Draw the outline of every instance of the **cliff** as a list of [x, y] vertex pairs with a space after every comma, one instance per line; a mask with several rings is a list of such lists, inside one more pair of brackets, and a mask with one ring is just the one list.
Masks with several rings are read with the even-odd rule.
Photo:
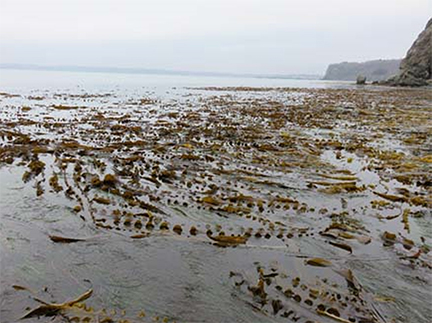
[[366, 77], [368, 81], [381, 81], [385, 80], [394, 75], [398, 73], [401, 60], [399, 59], [394, 59], [392, 60], [376, 60], [359, 63], [353, 62], [345, 62], [337, 64], [332, 64], [328, 67], [325, 75], [323, 79], [326, 80], [338, 80], [355, 81], [360, 74]]
[[406, 57], [401, 62], [399, 74], [385, 82], [385, 84], [400, 86], [423, 86], [432, 83], [432, 17], [427, 24], [425, 29], [420, 34], [407, 53]]

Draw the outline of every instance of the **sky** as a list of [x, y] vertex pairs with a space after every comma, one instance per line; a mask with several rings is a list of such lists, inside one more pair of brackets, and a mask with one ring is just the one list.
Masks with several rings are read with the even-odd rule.
[[0, 63], [52, 65], [71, 65], [105, 67], [127, 67], [216, 72], [275, 74], [324, 74], [327, 64], [345, 61], [362, 61], [374, 59], [402, 58], [432, 15], [432, 0], [217, 0], [0, 0]]

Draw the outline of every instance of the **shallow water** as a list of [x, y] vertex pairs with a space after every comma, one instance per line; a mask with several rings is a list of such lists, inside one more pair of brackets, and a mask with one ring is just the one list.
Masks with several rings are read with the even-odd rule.
[[[85, 303], [97, 311], [105, 309], [115, 321], [146, 322], [157, 321], [182, 322], [336, 322], [329, 314], [337, 313], [342, 320], [360, 322], [427, 322], [431, 320], [432, 259], [429, 250], [432, 245], [431, 216], [431, 167], [432, 95], [426, 91], [377, 88], [358, 88], [345, 84], [303, 81], [140, 76], [47, 72], [2, 71], [0, 81], [1, 149], [0, 154], [1, 322], [14, 322], [39, 305], [28, 291], [14, 289], [13, 284], [25, 287], [47, 302], [65, 302], [92, 288], [94, 293]], [[245, 243], [216, 245], [222, 231], [227, 235], [246, 237]], [[53, 320], [64, 321], [86, 318], [70, 309]], [[45, 163], [41, 173], [24, 175], [36, 159]], [[84, 239], [74, 243], [54, 243], [48, 235]], [[315, 257], [332, 262], [328, 267], [319, 267], [306, 263]], [[102, 183], [106, 173], [115, 175], [115, 183]], [[376, 192], [402, 198], [399, 202], [380, 196]], [[87, 314], [94, 323], [106, 314]], [[40, 316], [26, 321], [51, 321], [50, 317]], [[265, 295], [256, 291], [260, 281], [264, 282]], [[386, 240], [384, 232], [396, 233], [395, 239]], [[162, 222], [169, 224], [169, 231], [159, 228]], [[181, 234], [172, 230], [176, 224], [182, 228]], [[348, 268], [355, 278], [345, 278]], [[198, 234], [191, 234], [191, 227], [196, 227]], [[57, 178], [60, 189], [51, 180]]]

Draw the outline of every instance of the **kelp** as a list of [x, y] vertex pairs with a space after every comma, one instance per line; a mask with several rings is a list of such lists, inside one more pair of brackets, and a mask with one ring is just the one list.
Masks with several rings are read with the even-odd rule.
[[354, 252], [352, 251], [352, 247], [347, 244], [343, 243], [333, 242], [334, 241], [329, 241], [329, 244], [336, 247], [340, 248], [349, 252], [350, 253]]
[[222, 246], [234, 246], [242, 244], [244, 244], [247, 242], [248, 238], [244, 236], [228, 236], [222, 235], [214, 236], [208, 235], [208, 236], [211, 240], [215, 241], [217, 245]]
[[325, 259], [321, 258], [312, 258], [310, 259], [309, 259], [305, 262], [307, 265], [321, 267], [328, 267], [332, 265], [333, 264], [329, 261]]
[[351, 323], [353, 322], [342, 318], [337, 315], [333, 314], [328, 311], [317, 309], [317, 313], [324, 316], [328, 317], [338, 322], [347, 323]]
[[70, 301], [67, 301], [63, 303], [49, 303], [36, 299], [43, 304], [36, 308], [32, 310], [23, 316], [22, 319], [30, 318], [36, 316], [50, 316], [55, 315], [59, 313], [66, 312], [71, 308], [75, 306], [79, 303], [87, 299], [92, 295], [93, 291], [94, 290], [90, 289], [74, 299]]
[[[209, 89], [191, 90], [185, 101], [154, 98], [116, 97], [94, 94], [59, 94], [62, 104], [53, 104], [52, 97], [45, 93], [36, 106], [27, 102], [17, 107], [4, 96], [5, 113], [1, 112], [0, 139], [0, 165], [20, 171], [24, 181], [35, 188], [38, 204], [48, 199], [65, 206], [60, 213], [82, 222], [92, 231], [111, 231], [130, 238], [127, 243], [142, 244], [141, 239], [159, 235], [163, 238], [223, 247], [236, 247], [239, 255], [254, 248], [259, 251], [269, 249], [279, 253], [275, 257], [283, 259], [292, 251], [300, 252], [307, 248], [326, 251], [299, 255], [301, 270], [324, 273], [331, 271], [363, 254], [366, 245], [372, 242], [383, 242], [377, 248], [393, 252], [395, 260], [415, 270], [429, 268], [429, 238], [419, 244], [417, 216], [427, 215], [431, 205], [430, 156], [426, 149], [430, 131], [430, 110], [424, 102], [432, 102], [430, 94], [422, 92], [391, 91], [245, 88], [213, 88], [210, 96], [204, 93]], [[284, 286], [280, 292], [275, 285], [284, 275], [279, 272], [266, 272], [251, 280], [244, 276], [249, 294], [254, 294], [268, 315], [280, 316], [292, 321], [301, 316], [295, 307], [292, 314], [287, 306], [303, 305], [311, 311], [303, 318], [316, 321], [334, 319], [327, 314], [345, 319], [344, 308], [330, 305], [318, 308], [317, 300], [320, 296], [311, 285], [312, 279], [304, 277], [293, 286]], [[84, 242], [88, 239], [60, 237], [55, 242]], [[351, 289], [361, 290], [346, 273]], [[95, 99], [91, 106], [83, 106], [84, 99]], [[307, 293], [300, 288], [302, 284], [311, 288]]]
[[305, 265], [317, 267], [317, 270], [334, 271], [347, 282], [347, 288], [337, 283], [330, 283], [327, 279], [307, 281], [298, 276], [294, 277], [284, 273], [283, 268], [272, 268], [272, 273], [266, 274], [265, 269], [260, 263], [256, 269], [257, 276], [251, 272], [244, 273], [230, 272], [230, 278], [237, 293], [242, 293], [245, 302], [252, 302], [252, 306], [258, 311], [270, 316], [279, 317], [288, 321], [301, 322], [321, 321], [320, 316], [324, 316], [340, 322], [383, 322], [380, 314], [370, 302], [371, 296], [363, 289], [351, 270], [334, 268], [333, 264], [329, 261], [321, 258], [312, 258], [305, 261]]
[[80, 107], [79, 106], [75, 106], [59, 105], [53, 105], [51, 106], [53, 109], [60, 110], [73, 110], [80, 109]]
[[49, 182], [49, 183], [52, 189], [56, 192], [58, 192], [63, 191], [63, 187], [59, 184], [59, 178], [57, 174], [54, 174], [50, 177]]
[[334, 180], [347, 181], [355, 181], [360, 180], [357, 177], [353, 176], [340, 176], [324, 174], [316, 174], [319, 176], [325, 178]]
[[85, 239], [79, 238], [73, 238], [65, 237], [54, 235], [49, 235], [50, 240], [54, 242], [61, 243], [72, 243], [76, 242], [85, 241]]
[[378, 192], [374, 191], [374, 195], [375, 194], [387, 200], [394, 202], [408, 202], [408, 199], [404, 196], [399, 196], [388, 194]]
[[[136, 318], [127, 317], [125, 311], [123, 310], [119, 313], [114, 309], [108, 310], [104, 309], [100, 310], [96, 310], [92, 307], [89, 306], [83, 303], [93, 295], [93, 289], [90, 289], [72, 300], [61, 303], [55, 303], [47, 302], [35, 296], [35, 292], [28, 288], [14, 284], [13, 289], [20, 291], [25, 291], [29, 292], [32, 298], [36, 301], [43, 304], [27, 312], [21, 319], [22, 320], [33, 318], [59, 316], [69, 322], [105, 323], [117, 323], [142, 322], [142, 319], [146, 317], [146, 313], [142, 310], [136, 315]], [[168, 317], [153, 316], [152, 320], [167, 323], [171, 321]]]
[[29, 170], [24, 173], [22, 177], [23, 182], [27, 182], [31, 179], [36, 177], [44, 171], [46, 164], [43, 162], [39, 160], [35, 159], [36, 160], [32, 160], [27, 166], [28, 166]]

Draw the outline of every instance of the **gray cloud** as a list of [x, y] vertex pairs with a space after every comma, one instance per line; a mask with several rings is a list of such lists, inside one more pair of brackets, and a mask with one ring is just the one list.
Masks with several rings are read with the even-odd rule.
[[134, 67], [235, 72], [266, 73], [322, 73], [328, 63], [349, 60], [361, 61], [370, 59], [402, 57], [417, 34], [421, 31], [432, 12], [432, 0], [369, 0], [357, 1], [335, 0], [269, 0], [265, 1], [249, 0], [188, 0], [184, 1], [166, 0], [149, 1], [115, 0], [44, 0], [40, 1], [0, 0], [0, 63], [21, 63]]

